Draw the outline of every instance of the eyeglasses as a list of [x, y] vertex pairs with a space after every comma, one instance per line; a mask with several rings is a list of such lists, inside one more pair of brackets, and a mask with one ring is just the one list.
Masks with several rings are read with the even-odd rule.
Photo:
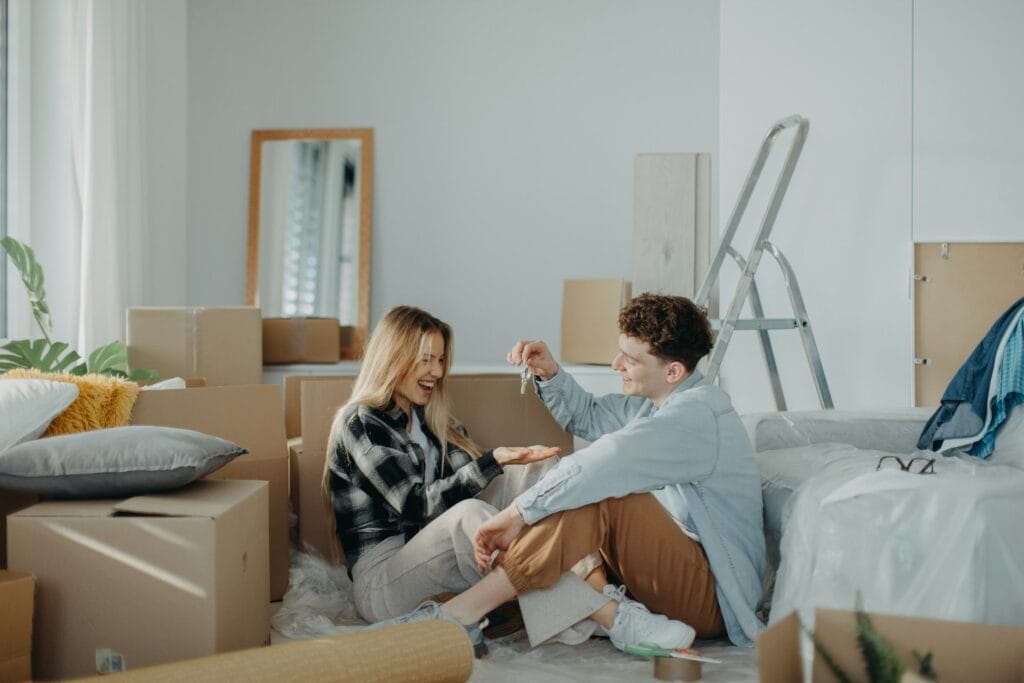
[[[912, 457], [909, 461], [905, 462], [899, 457], [895, 455], [887, 455], [880, 458], [876, 467], [876, 471], [883, 469], [883, 465], [886, 461], [891, 459], [902, 471], [917, 474], [935, 474], [934, 466], [935, 458]], [[884, 469], [894, 469], [888, 466]]]

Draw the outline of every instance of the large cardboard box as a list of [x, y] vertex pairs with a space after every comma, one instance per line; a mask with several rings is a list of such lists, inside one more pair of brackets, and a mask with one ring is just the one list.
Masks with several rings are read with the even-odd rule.
[[270, 599], [279, 600], [287, 590], [289, 561], [288, 524], [288, 488], [289, 466], [279, 388], [274, 385], [247, 385], [149, 391], [141, 392], [133, 409], [132, 424], [178, 427], [199, 431], [232, 441], [248, 449], [249, 453], [238, 458], [210, 476], [219, 479], [250, 479], [266, 481], [270, 484], [268, 518], [270, 545]]
[[564, 363], [585, 363], [609, 365], [618, 351], [618, 316], [621, 309], [631, 298], [632, 288], [628, 281], [613, 279], [600, 279], [565, 280], [563, 290], [560, 360]]
[[296, 317], [292, 318], [263, 318], [262, 326], [263, 364], [312, 363], [337, 363], [341, 356], [341, 329], [337, 318], [311, 317]]
[[283, 387], [284, 397], [285, 425], [286, 438], [291, 439], [301, 436], [302, 432], [301, 415], [301, 404], [302, 398], [301, 387], [303, 382], [310, 381], [336, 381], [343, 380], [351, 382], [354, 378], [335, 374], [331, 375], [289, 375], [284, 377]]
[[256, 646], [269, 642], [268, 566], [268, 535], [265, 520], [269, 489], [265, 482], [204, 480], [177, 491], [113, 501], [55, 501], [41, 503], [9, 516], [8, 552], [12, 568], [34, 574], [38, 584], [33, 659], [34, 675], [41, 680], [95, 674], [98, 650], [110, 650], [128, 669]]
[[126, 343], [128, 347], [129, 363], [132, 368], [157, 369], [162, 379], [173, 377], [204, 377], [208, 385], [259, 384], [262, 380], [262, 335], [260, 309], [256, 307], [129, 307], [126, 312]]
[[314, 381], [301, 383], [302, 409], [302, 452], [296, 452], [292, 474], [293, 507], [298, 517], [299, 549], [311, 550], [328, 559], [332, 557], [332, 545], [322, 490], [322, 479], [326, 458], [327, 444], [333, 420], [338, 409], [348, 401], [355, 378], [337, 378], [333, 381]]
[[7, 515], [34, 504], [39, 501], [37, 495], [0, 489], [0, 569], [7, 568], [6, 557], [6, 525]]
[[[447, 379], [455, 416], [465, 424], [470, 434], [481, 448], [490, 449], [499, 446], [542, 445], [559, 446], [564, 454], [572, 453], [573, 440], [550, 415], [543, 403], [532, 390], [520, 395], [521, 382], [518, 375], [503, 375], [451, 375]], [[297, 455], [298, 490], [294, 493], [298, 499], [299, 534], [303, 547], [307, 545], [325, 557], [330, 557], [331, 538], [325, 516], [321, 485], [328, 440], [335, 413], [349, 399], [353, 378], [331, 382], [307, 382], [301, 385], [303, 446], [301, 455]]]
[[[917, 672], [917, 661], [913, 653], [933, 653], [932, 665], [940, 681], [969, 681], [980, 683], [1024, 680], [1024, 628], [892, 615], [869, 614], [875, 629], [891, 643], [909, 672]], [[805, 680], [800, 651], [801, 632], [795, 613], [770, 626], [759, 637], [756, 644], [760, 679], [763, 683], [786, 683]], [[854, 682], [867, 681], [860, 649], [857, 643], [855, 613], [847, 610], [817, 609], [815, 615], [814, 634], [826, 650]], [[816, 683], [837, 681], [819, 653], [814, 653], [811, 680]]]
[[35, 581], [32, 575], [24, 572], [15, 572], [0, 570], [0, 608], [3, 612], [0, 616], [0, 683], [18, 683], [32, 679], [31, 659], [34, 592]]

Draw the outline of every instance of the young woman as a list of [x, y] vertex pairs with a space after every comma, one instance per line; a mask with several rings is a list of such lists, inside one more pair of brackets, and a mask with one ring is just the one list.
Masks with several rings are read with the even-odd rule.
[[558, 448], [501, 447], [482, 453], [450, 412], [445, 383], [452, 358], [452, 332], [451, 327], [423, 310], [401, 305], [388, 312], [375, 329], [368, 344], [350, 400], [337, 414], [332, 427], [324, 476], [325, 499], [330, 501], [329, 523], [334, 524], [353, 581], [356, 610], [371, 623], [406, 613], [430, 595], [465, 590], [482, 578], [474, 557], [472, 538], [480, 524], [497, 512], [497, 508], [475, 497], [509, 465], [538, 462], [557, 454]]

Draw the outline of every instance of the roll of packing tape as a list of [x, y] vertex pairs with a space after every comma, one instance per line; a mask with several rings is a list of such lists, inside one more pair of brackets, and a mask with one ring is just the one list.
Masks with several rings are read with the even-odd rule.
[[654, 657], [654, 678], [664, 681], [697, 681], [701, 679], [702, 673], [701, 662], [671, 657]]

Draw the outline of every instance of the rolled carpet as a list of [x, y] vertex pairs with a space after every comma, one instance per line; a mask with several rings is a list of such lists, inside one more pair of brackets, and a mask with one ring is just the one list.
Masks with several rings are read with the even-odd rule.
[[103, 677], [106, 682], [130, 683], [134, 681], [147, 681], [193, 683], [222, 683], [226, 681], [243, 681], [247, 683], [277, 683], [281, 681], [330, 681], [372, 683], [399, 683], [421, 681], [461, 683], [468, 680], [472, 672], [474, 659], [472, 645], [464, 630], [451, 621], [430, 620], [272, 646], [238, 651], [140, 669]]

